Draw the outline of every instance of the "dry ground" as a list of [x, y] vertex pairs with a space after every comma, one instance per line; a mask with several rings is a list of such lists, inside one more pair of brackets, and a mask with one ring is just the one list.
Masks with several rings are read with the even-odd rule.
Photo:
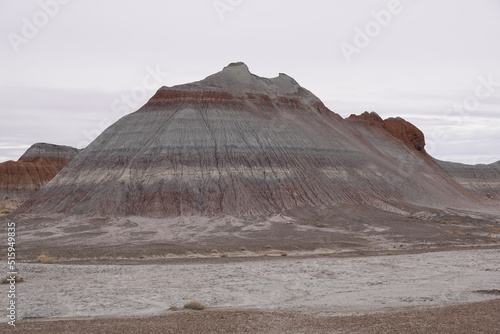
[[144, 318], [95, 319], [55, 321], [22, 321], [14, 328], [6, 328], [7, 324], [2, 324], [3, 331], [7, 333], [70, 334], [80, 334], [96, 333], [119, 334], [158, 333], [173, 334], [226, 334], [230, 333], [275, 334], [289, 333], [294, 334], [329, 334], [342, 333], [397, 334], [401, 333], [412, 334], [416, 333], [429, 334], [461, 334], [480, 333], [487, 334], [500, 333], [500, 299], [484, 302], [463, 304], [436, 308], [417, 308], [386, 313], [359, 316], [327, 317], [319, 317], [291, 312], [277, 312], [230, 310], [180, 311], [170, 315]]
[[[20, 319], [14, 329], [0, 322], [0, 333], [293, 333], [499, 333], [499, 295], [476, 293], [480, 290], [500, 290], [500, 220], [495, 216], [450, 210], [445, 213], [426, 209], [404, 208], [409, 214], [354, 207], [343, 207], [336, 211], [306, 210], [259, 220], [246, 221], [232, 217], [200, 220], [194, 217], [169, 221], [135, 218], [120, 220], [66, 218], [62, 220], [9, 216], [0, 218], [0, 223], [15, 221], [17, 225], [18, 269], [26, 282], [18, 284]], [[181, 306], [190, 299], [199, 299], [209, 306], [203, 311], [170, 311], [170, 306]], [[53, 264], [32, 263], [43, 251], [55, 259]], [[0, 305], [7, 305], [7, 293], [0, 293]]]
[[[64, 217], [35, 217], [11, 215], [0, 219], [0, 223], [16, 222], [17, 232], [18, 260], [33, 261], [43, 251], [60, 262], [77, 261], [118, 261], [124, 258], [152, 260], [197, 254], [212, 254], [213, 248], [222, 253], [234, 253], [238, 256], [242, 256], [241, 248], [261, 256], [270, 246], [274, 249], [294, 253], [309, 252], [322, 249], [330, 253], [351, 251], [366, 252], [375, 251], [414, 250], [427, 251], [438, 248], [448, 248], [468, 246], [500, 246], [500, 215], [447, 209], [443, 211], [420, 207], [390, 206], [384, 210], [376, 208], [344, 205], [328, 209], [300, 208], [272, 217], [200, 217], [196, 216], [156, 219], [140, 217], [114, 218]], [[6, 248], [0, 245], [0, 252], [4, 252]]]

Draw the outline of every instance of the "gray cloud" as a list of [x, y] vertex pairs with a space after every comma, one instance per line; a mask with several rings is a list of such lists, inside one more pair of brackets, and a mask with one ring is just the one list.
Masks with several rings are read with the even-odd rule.
[[[374, 110], [384, 117], [401, 116], [412, 121], [424, 131], [429, 139], [438, 128], [445, 132], [433, 153], [437, 158], [468, 162], [490, 162], [499, 158], [495, 151], [500, 137], [498, 130], [499, 118], [495, 115], [500, 105], [500, 87], [459, 125], [451, 117], [441, 117], [453, 106], [474, 93], [480, 76], [491, 75], [500, 82], [500, 46], [496, 41], [500, 39], [500, 4], [494, 0], [440, 0], [400, 1], [401, 10], [382, 26], [348, 63], [340, 47], [341, 43], [355, 44], [357, 28], [366, 33], [366, 29], [376, 21], [374, 17], [389, 9], [389, 1], [369, 0], [347, 1], [258, 0], [235, 2], [222, 14], [215, 9], [213, 0], [76, 1], [58, 5], [56, 13], [26, 39], [23, 34], [27, 20], [31, 22], [44, 11], [39, 3], [54, 3], [59, 0], [0, 1], [0, 49], [0, 114], [5, 121], [0, 126], [0, 160], [17, 159], [23, 149], [13, 149], [8, 147], [23, 147], [41, 141], [78, 146], [86, 142], [103, 128], [105, 124], [121, 117], [110, 107], [115, 100], [142, 83], [148, 67], [159, 66], [169, 73], [165, 84], [172, 85], [198, 80], [217, 71], [231, 61], [246, 61], [252, 72], [260, 76], [273, 77], [282, 72], [289, 74], [323, 100], [333, 110], [343, 115]], [[25, 38], [27, 42], [19, 45], [17, 54], [12, 45], [12, 33]]]

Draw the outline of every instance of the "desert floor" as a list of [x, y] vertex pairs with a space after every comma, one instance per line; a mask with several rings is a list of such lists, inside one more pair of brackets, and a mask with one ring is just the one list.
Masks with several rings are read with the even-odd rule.
[[[137, 333], [145, 332], [184, 333], [454, 333], [499, 333], [500, 249], [468, 249], [461, 250], [378, 256], [314, 256], [300, 257], [284, 256], [268, 257], [176, 259], [153, 264], [57, 264], [21, 263], [17, 268], [25, 281], [17, 285], [19, 319], [15, 330], [5, 323], [0, 324], [0, 332], [39, 333]], [[199, 300], [208, 307], [202, 311], [191, 311], [180, 309], [189, 300]], [[0, 305], [7, 305], [7, 285], [0, 296]]]
[[84, 320], [24, 321], [18, 324], [15, 328], [6, 330], [7, 333], [73, 334], [86, 333], [133, 334], [137, 333], [196, 334], [225, 334], [229, 333], [278, 334], [286, 333], [295, 334], [329, 334], [340, 333], [399, 334], [427, 333], [440, 334], [455, 334], [478, 333], [487, 334], [500, 333], [500, 329], [498, 315], [500, 311], [500, 299], [485, 302], [462, 304], [450, 306], [413, 308], [408, 310], [356, 316], [312, 316], [295, 312], [233, 310], [224, 310], [184, 311], [169, 315], [139, 318], [100, 319], [88, 318]]

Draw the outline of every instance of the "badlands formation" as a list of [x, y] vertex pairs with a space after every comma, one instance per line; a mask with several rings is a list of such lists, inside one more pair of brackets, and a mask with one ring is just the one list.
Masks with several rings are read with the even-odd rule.
[[21, 157], [18, 161], [8, 161], [0, 164], [0, 201], [1, 205], [11, 206], [15, 207], [17, 204], [22, 202], [35, 193], [56, 176], [58, 172], [62, 169], [78, 154], [79, 150], [71, 147], [40, 143], [38, 143], [31, 146]]
[[[26, 281], [18, 284], [18, 321], [12, 333], [151, 333], [498, 333], [500, 267], [498, 261], [500, 234], [500, 163], [472, 166], [436, 160], [426, 153], [424, 133], [401, 118], [382, 119], [374, 112], [342, 118], [286, 74], [268, 80], [251, 74], [244, 63], [234, 63], [201, 81], [158, 90], [146, 105], [112, 125], [79, 154], [73, 149], [55, 149], [37, 145], [18, 161], [1, 164], [0, 176], [10, 196], [29, 197], [17, 211], [0, 219], [1, 224], [16, 223], [16, 268]], [[209, 309], [199, 312], [178, 309], [191, 300], [200, 299]], [[0, 305], [8, 305], [7, 293], [0, 295]]]
[[401, 118], [382, 119], [375, 113], [365, 113], [345, 119], [330, 110], [314, 95], [284, 73], [272, 79], [255, 76], [244, 63], [232, 63], [219, 72], [198, 82], [159, 89], [146, 105], [112, 125], [76, 157], [52, 180], [26, 201], [16, 212], [26, 258], [31, 258], [42, 249], [64, 258], [160, 256], [190, 252], [207, 253], [216, 247], [234, 251], [240, 248], [259, 250], [269, 244], [281, 250], [298, 251], [353, 249], [375, 250], [408, 247], [435, 247], [474, 243], [495, 245], [500, 214], [500, 165], [470, 166], [437, 161], [426, 153], [424, 133]]

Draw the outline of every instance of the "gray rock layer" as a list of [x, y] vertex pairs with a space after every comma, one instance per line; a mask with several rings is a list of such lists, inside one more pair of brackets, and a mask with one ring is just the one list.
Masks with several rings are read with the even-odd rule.
[[19, 160], [23, 161], [27, 161], [30, 159], [37, 159], [43, 157], [47, 158], [51, 158], [71, 160], [78, 154], [80, 150], [69, 146], [49, 144], [45, 143], [37, 143], [33, 145], [23, 154]]
[[487, 165], [482, 164], [474, 165], [468, 165], [457, 163], [438, 161], [439, 166], [444, 170], [458, 183], [465, 188], [476, 194], [493, 199], [500, 200], [500, 161]]
[[[76, 158], [55, 178], [21, 208], [19, 212], [39, 214], [65, 213], [69, 215], [165, 217], [183, 215], [266, 215], [297, 207], [325, 207], [341, 203], [362, 204], [406, 202], [433, 207], [465, 207], [479, 203], [483, 200], [465, 189], [435, 164], [425, 152], [420, 134], [408, 134], [414, 127], [398, 118], [379, 126], [353, 120], [345, 120], [325, 107], [321, 101], [284, 73], [273, 79], [256, 77], [241, 63], [236, 63], [201, 81], [171, 88], [163, 87], [138, 111], [123, 118], [110, 127]], [[406, 132], [397, 131], [399, 124]]]

